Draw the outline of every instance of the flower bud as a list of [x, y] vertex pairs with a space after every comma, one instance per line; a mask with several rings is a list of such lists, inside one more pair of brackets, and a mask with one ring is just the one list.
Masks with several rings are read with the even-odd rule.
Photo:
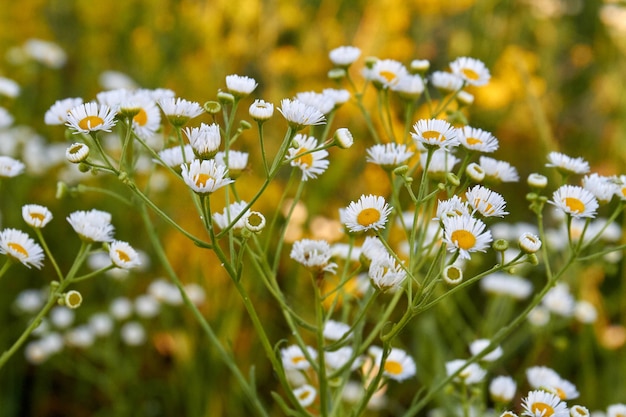
[[235, 100], [235, 98], [233, 94], [221, 91], [219, 91], [217, 95], [218, 101], [223, 104], [233, 104]]
[[476, 163], [471, 163], [467, 166], [466, 170], [466, 174], [474, 181], [478, 183], [482, 182], [484, 180], [485, 176], [485, 172], [482, 167]]
[[81, 304], [83, 299], [81, 294], [78, 291], [72, 290], [64, 294], [63, 299], [63, 304], [69, 308], [74, 309], [78, 308]]
[[210, 114], [216, 114], [220, 112], [221, 110], [221, 105], [219, 102], [215, 101], [208, 101], [204, 103], [203, 107], [206, 112]]
[[536, 236], [530, 233], [525, 233], [520, 236], [518, 241], [520, 249], [527, 254], [531, 254], [537, 252], [541, 247], [542, 243], [538, 236]]
[[540, 174], [534, 173], [532, 173], [528, 176], [527, 181], [528, 185], [533, 188], [538, 189], [542, 189], [546, 187], [548, 182], [548, 178]]
[[328, 73], [328, 77], [333, 80], [340, 80], [346, 77], [347, 73], [345, 69], [341, 68], [333, 68], [335, 69], [331, 69]]
[[494, 250], [502, 252], [507, 250], [509, 248], [509, 244], [507, 240], [503, 239], [498, 239], [493, 242], [493, 248]]
[[266, 224], [266, 219], [260, 212], [252, 211], [247, 215], [245, 216], [244, 221], [245, 228], [250, 231], [254, 233], [258, 233], [263, 230]]
[[351, 147], [354, 141], [351, 132], [346, 128], [338, 128], [334, 135], [334, 143], [339, 147], [343, 149], [347, 149]]
[[75, 143], [66, 149], [66, 158], [69, 162], [74, 163], [79, 163], [84, 161], [88, 158], [90, 150], [86, 144], [82, 143]]
[[454, 265], [450, 265], [445, 267], [443, 271], [443, 277], [445, 282], [450, 285], [456, 285], [460, 283], [463, 279], [463, 272], [458, 266]]

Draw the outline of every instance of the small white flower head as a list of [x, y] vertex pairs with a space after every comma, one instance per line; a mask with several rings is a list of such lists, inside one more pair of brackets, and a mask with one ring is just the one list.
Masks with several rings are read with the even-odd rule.
[[109, 307], [109, 311], [112, 317], [119, 321], [125, 320], [131, 316], [133, 312], [133, 305], [131, 301], [126, 297], [117, 297], [111, 301]]
[[201, 123], [200, 127], [182, 129], [187, 137], [193, 149], [196, 156], [200, 159], [209, 159], [215, 156], [221, 143], [221, 138], [219, 126], [214, 123], [210, 125], [203, 123]]
[[10, 127], [14, 122], [14, 118], [4, 107], [0, 107], [0, 129], [2, 129]]
[[4, 77], [0, 76], [0, 96], [4, 96], [10, 98], [14, 98], [18, 96], [20, 92], [20, 87], [18, 83], [11, 79]]
[[193, 191], [199, 194], [207, 194], [212, 193], [221, 188], [235, 181], [227, 177], [228, 171], [226, 167], [218, 163], [214, 160], [201, 160], [196, 159], [189, 164], [181, 164], [181, 174], [184, 181]]
[[41, 269], [45, 255], [40, 245], [36, 243], [25, 233], [16, 229], [8, 228], [0, 231], [0, 254], [4, 254], [14, 261], [18, 261], [28, 268], [34, 267], [38, 269]]
[[533, 417], [569, 417], [569, 412], [565, 403], [560, 400], [558, 396], [548, 392], [540, 390], [536, 390], [528, 393], [527, 397], [522, 400], [523, 410], [522, 416]]
[[273, 104], [260, 99], [256, 99], [249, 107], [249, 114], [252, 118], [254, 120], [258, 122], [263, 122], [268, 120], [272, 117], [274, 112], [274, 108]]
[[52, 214], [48, 208], [40, 205], [33, 204], [29, 204], [22, 207], [22, 216], [25, 222], [30, 226], [34, 228], [42, 228], [46, 226], [53, 218]]
[[550, 386], [556, 381], [560, 380], [560, 375], [554, 370], [548, 367], [544, 366], [535, 366], [529, 367], [526, 371], [526, 376], [529, 384], [531, 388], [537, 389]]
[[367, 149], [367, 161], [379, 165], [384, 169], [390, 171], [405, 163], [413, 155], [412, 151], [408, 150], [406, 145], [402, 144], [397, 144], [392, 142], [392, 143], [374, 145]]
[[489, 391], [491, 399], [495, 402], [503, 403], [507, 403], [513, 400], [516, 392], [517, 385], [515, 381], [511, 377], [507, 376], [498, 376], [491, 380], [489, 387]]
[[585, 174], [589, 172], [590, 168], [588, 162], [581, 157], [576, 158], [572, 158], [564, 154], [557, 152], [549, 152], [548, 159], [549, 163], [546, 164], [547, 167], [554, 167], [560, 172], [566, 175], [575, 174]]
[[139, 346], [143, 344], [146, 340], [146, 333], [145, 329], [142, 324], [136, 321], [130, 321], [121, 326], [120, 335], [122, 340], [126, 345], [131, 346]]
[[538, 305], [531, 310], [527, 318], [530, 324], [535, 327], [544, 327], [549, 323], [550, 319], [550, 313], [547, 308], [541, 305]]
[[565, 283], [558, 283], [546, 293], [542, 301], [542, 305], [548, 309], [551, 312], [564, 317], [570, 317], [573, 315], [575, 306], [575, 300], [570, 291], [569, 286]]
[[333, 341], [337, 341], [343, 339], [348, 339], [351, 337], [350, 330], [350, 326], [344, 323], [332, 320], [328, 320], [324, 325], [323, 331], [323, 335], [325, 339]]
[[18, 312], [22, 313], [26, 313], [30, 314], [37, 313], [45, 303], [47, 298], [43, 291], [36, 289], [27, 289], [20, 292], [15, 299], [13, 305]]
[[[302, 350], [298, 345], [291, 345], [280, 350], [282, 363], [285, 370], [307, 370], [312, 366]], [[317, 353], [312, 347], [308, 346], [306, 348], [309, 356], [314, 360], [317, 358]]]
[[325, 149], [313, 151], [319, 147], [318, 140], [311, 136], [297, 134], [293, 139], [292, 146], [288, 151], [286, 158], [292, 166], [300, 168], [302, 175], [302, 181], [315, 178], [325, 172], [329, 165], [329, 161], [325, 158], [329, 155]]
[[72, 163], [79, 163], [84, 161], [88, 158], [90, 151], [89, 147], [83, 143], [74, 143], [66, 149], [65, 155], [67, 160]]
[[23, 50], [27, 56], [35, 61], [44, 65], [50, 68], [57, 69], [63, 67], [65, 64], [67, 59], [67, 55], [63, 49], [56, 43], [44, 40], [33, 38], [26, 40], [23, 46]]
[[226, 86], [230, 93], [237, 97], [245, 97], [251, 94], [256, 88], [258, 84], [255, 79], [247, 76], [233, 75], [227, 75], [226, 78]]
[[439, 200], [438, 203], [435, 219], [441, 221], [447, 218], [463, 216], [470, 216], [470, 210], [468, 204], [464, 201], [457, 195], [453, 195], [450, 199], [446, 200]]
[[548, 179], [546, 176], [536, 173], [531, 173], [527, 178], [527, 184], [532, 188], [538, 189], [542, 189], [546, 187], [548, 183]]
[[375, 87], [382, 89], [393, 88], [399, 83], [401, 79], [409, 74], [405, 66], [401, 63], [397, 61], [389, 59], [385, 59], [383, 60], [377, 60], [368, 72], [368, 77], [373, 83]]
[[362, 362], [360, 358], [353, 358], [353, 354], [354, 350], [351, 346], [344, 346], [336, 350], [331, 351], [327, 351], [324, 353], [325, 357], [325, 364], [328, 370], [336, 370], [342, 368], [350, 363], [351, 369], [355, 369], [360, 366]]
[[87, 242], [109, 242], [113, 240], [114, 227], [111, 223], [111, 213], [93, 209], [89, 211], [77, 211], [70, 214], [67, 218], [67, 220], [81, 239]]
[[579, 405], [574, 405], [569, 408], [570, 416], [571, 417], [588, 417], [590, 416], [590, 412], [586, 407]]
[[91, 328], [87, 325], [81, 325], [68, 330], [64, 335], [67, 345], [73, 347], [77, 348], [86, 349], [90, 347], [94, 344], [96, 337]]
[[[100, 92], [96, 95], [98, 103], [105, 105], [112, 109], [116, 113], [120, 112], [121, 103], [124, 102], [126, 103], [125, 109], [128, 110], [132, 107], [134, 107], [134, 104], [130, 104], [128, 99], [130, 95], [130, 91], [124, 88], [120, 88], [116, 89]], [[139, 111], [136, 108], [135, 111]]]
[[23, 173], [25, 168], [24, 163], [10, 157], [6, 156], [0, 156], [0, 178], [9, 178], [14, 177]]
[[429, 61], [425, 59], [416, 59], [410, 62], [409, 68], [411, 72], [416, 73], [423, 74], [430, 69], [430, 61]]
[[485, 252], [492, 240], [491, 231], [484, 231], [486, 226], [481, 220], [468, 216], [462, 216], [443, 218], [444, 241], [448, 246], [448, 251], [458, 251], [461, 259], [470, 259], [470, 253], [478, 251]]
[[128, 243], [121, 241], [113, 241], [109, 246], [109, 255], [112, 263], [119, 268], [126, 269], [131, 269], [140, 265], [141, 264], [140, 260], [139, 255], [135, 249], [131, 247]]
[[44, 116], [44, 121], [46, 125], [62, 125], [67, 123], [67, 119], [69, 111], [74, 108], [82, 104], [84, 100], [81, 98], [65, 98], [67, 99], [58, 100], [47, 110]]
[[305, 384], [295, 389], [294, 388], [293, 393], [296, 398], [301, 406], [305, 408], [311, 406], [315, 400], [317, 396], [317, 392], [315, 388], [309, 384]]
[[229, 177], [233, 179], [237, 178], [247, 169], [248, 163], [249, 154], [246, 152], [231, 150], [228, 153], [228, 159], [226, 162], [226, 153], [222, 151], [218, 152], [215, 156], [215, 160], [218, 164], [226, 166], [228, 169]]
[[64, 305], [71, 309], [75, 309], [79, 307], [82, 303], [83, 299], [81, 293], [75, 290], [71, 290], [66, 293], [65, 294], [63, 298]]
[[308, 268], [314, 271], [322, 271], [329, 272], [334, 274], [337, 267], [336, 263], [330, 262], [331, 254], [330, 244], [324, 240], [319, 240], [303, 239], [298, 241], [294, 242], [290, 255], [291, 258]]
[[349, 129], [345, 128], [340, 128], [336, 130], [333, 138], [335, 144], [339, 147], [343, 149], [348, 149], [353, 145], [354, 141], [353, 137]]
[[563, 185], [556, 190], [553, 194], [553, 198], [549, 203], [554, 205], [565, 213], [575, 218], [594, 218], [599, 205], [598, 201], [591, 192], [579, 186], [567, 185]]
[[[141, 139], [149, 139], [156, 133], [161, 126], [161, 113], [155, 101], [149, 92], [145, 91], [137, 91], [128, 99], [133, 101], [132, 102], [138, 112], [132, 116], [132, 124], [133, 130]], [[126, 105], [122, 102], [122, 106]]]
[[158, 100], [158, 104], [167, 118], [173, 126], [181, 127], [187, 123], [191, 119], [201, 115], [204, 111], [198, 102], [192, 102], [181, 98], [165, 97]]
[[607, 416], [605, 417], [621, 417], [626, 416], [626, 404], [618, 403], [619, 404], [614, 404], [610, 405], [607, 409]]
[[383, 197], [371, 195], [362, 195], [357, 202], [353, 201], [345, 210], [342, 221], [347, 228], [352, 232], [358, 232], [372, 230], [379, 230], [384, 228], [388, 217], [391, 212], [391, 209]]
[[324, 114], [314, 107], [305, 104], [297, 100], [282, 99], [281, 102], [281, 106], [278, 110], [288, 122], [291, 127], [296, 131], [301, 130], [304, 126], [325, 124], [326, 122]]
[[160, 310], [161, 303], [153, 296], [149, 294], [142, 294], [137, 297], [134, 301], [134, 309], [138, 316], [142, 318], [152, 318], [157, 316]]
[[179, 168], [183, 163], [191, 161], [195, 159], [195, 154], [193, 148], [189, 145], [184, 145], [184, 157], [183, 154], [183, 149], [179, 146], [175, 146], [161, 150], [158, 154], [164, 164], [169, 167], [174, 168]]
[[265, 216], [261, 213], [256, 211], [252, 211], [244, 216], [244, 222], [245, 228], [249, 231], [253, 233], [260, 233], [264, 229], [266, 225], [266, 221]]
[[450, 63], [450, 68], [453, 74], [457, 75], [464, 80], [466, 84], [477, 86], [482, 86], [488, 83], [490, 79], [490, 73], [483, 62], [477, 59], [469, 57], [460, 57]]
[[536, 253], [541, 247], [542, 243], [538, 236], [531, 233], [524, 233], [519, 237], [518, 242], [519, 246], [522, 251], [528, 254]]
[[597, 320], [598, 314], [596, 307], [590, 302], [585, 300], [581, 300], [576, 302], [574, 311], [574, 315], [577, 320], [582, 323], [589, 324], [593, 323]]
[[[432, 154], [430, 161], [428, 163], [428, 156], [426, 152], [421, 153], [420, 158], [420, 165], [422, 169], [426, 169], [430, 177], [443, 180], [449, 172], [450, 174], [454, 167], [460, 160], [454, 156], [451, 152], [443, 149], [436, 149]], [[428, 166], [426, 167], [427, 162]]]
[[499, 194], [487, 188], [480, 185], [476, 185], [465, 193], [469, 205], [476, 211], [485, 217], [503, 217], [510, 213], [504, 211], [506, 203], [503, 197]]
[[67, 328], [73, 324], [75, 319], [75, 314], [72, 310], [67, 307], [63, 306], [56, 306], [51, 309], [49, 315], [49, 319], [52, 325], [58, 329], [63, 329]]
[[[472, 355], [476, 355], [484, 351], [488, 347], [491, 342], [487, 339], [478, 339], [471, 343], [469, 348]], [[501, 357], [503, 353], [501, 346], [497, 346], [484, 356], [481, 360], [491, 362], [495, 361]]]
[[384, 245], [377, 236], [367, 236], [364, 241], [361, 248], [361, 258], [364, 258], [368, 261], [367, 264], [371, 263], [375, 259], [389, 255], [388, 251]]
[[[413, 377], [416, 373], [416, 365], [412, 357], [403, 350], [398, 348], [392, 348], [383, 365], [383, 375], [389, 378], [400, 382]], [[375, 355], [375, 363], [380, 364], [382, 357], [382, 350]]]
[[335, 101], [330, 95], [311, 91], [306, 92], [301, 92], [296, 95], [296, 99], [304, 104], [315, 108], [323, 114], [326, 115], [330, 113], [335, 107]]
[[327, 88], [322, 91], [322, 94], [334, 103], [334, 109], [336, 109], [350, 100], [351, 96], [350, 92], [345, 89], [341, 89]]
[[[464, 368], [453, 380], [457, 382], [461, 382], [466, 385], [476, 384], [482, 381], [486, 375], [486, 371], [476, 363], [472, 363]], [[461, 359], [457, 359], [445, 363], [446, 372], [448, 376], [454, 374], [466, 364], [466, 360]]]
[[115, 113], [109, 106], [91, 102], [76, 106], [68, 112], [66, 125], [75, 131], [75, 133], [86, 133], [98, 131], [103, 131], [110, 132], [116, 122], [115, 117]]
[[466, 168], [466, 173], [469, 178], [473, 181], [479, 183], [483, 181], [486, 175], [486, 174], [482, 167], [478, 164], [474, 162], [471, 162]]
[[393, 91], [397, 92], [400, 97], [407, 100], [415, 100], [419, 98], [423, 92], [425, 88], [423, 78], [419, 75], [405, 74], [407, 75], [402, 76], [398, 82], [398, 83], [391, 87]]
[[341, 46], [334, 49], [329, 52], [329, 57], [331, 61], [335, 66], [340, 67], [347, 68], [359, 58], [361, 54], [361, 50], [359, 48], [352, 46]]
[[486, 179], [496, 184], [504, 182], [516, 182], [520, 179], [517, 170], [507, 162], [494, 159], [489, 157], [481, 156], [479, 159], [479, 164], [486, 174]]
[[397, 263], [394, 257], [389, 254], [385, 254], [385, 255], [374, 258], [369, 267], [368, 274], [374, 286], [382, 291], [393, 290], [397, 289], [403, 283], [406, 278], [406, 272], [402, 266]]
[[583, 188], [589, 191], [598, 199], [599, 203], [605, 204], [611, 201], [613, 197], [619, 190], [618, 185], [609, 177], [601, 176], [596, 173], [592, 173], [592, 174], [585, 176], [582, 181]]
[[457, 146], [459, 143], [457, 137], [457, 131], [451, 124], [444, 120], [436, 119], [422, 119], [415, 123], [413, 127], [416, 132], [411, 134], [416, 144], [420, 144], [426, 147], [447, 148]]
[[459, 108], [472, 105], [474, 101], [474, 95], [464, 90], [460, 90], [457, 94], [455, 98], [459, 106]]
[[442, 273], [443, 278], [446, 283], [450, 285], [457, 285], [462, 282], [463, 278], [463, 270], [457, 265], [452, 264], [445, 267]]
[[489, 294], [507, 296], [517, 300], [525, 299], [532, 293], [533, 287], [532, 283], [526, 279], [518, 276], [498, 272], [489, 275], [481, 279], [480, 283], [481, 289]]
[[88, 323], [93, 332], [97, 336], [106, 336], [110, 335], [113, 329], [114, 325], [112, 317], [106, 313], [95, 313], [89, 318]]
[[486, 153], [491, 153], [498, 149], [499, 143], [497, 139], [490, 133], [481, 129], [468, 126], [457, 129], [457, 138], [460, 143], [460, 145], [469, 150]]
[[464, 82], [462, 78], [454, 74], [447, 72], [440, 71], [436, 71], [431, 74], [430, 79], [432, 85], [444, 94], [454, 93], [460, 90], [463, 86]]
[[[221, 229], [225, 229], [247, 206], [247, 202], [241, 201], [232, 203], [224, 209], [222, 213], [213, 213], [213, 219], [216, 225]], [[236, 221], [232, 228], [234, 231], [241, 230], [245, 225], [245, 218], [247, 214], [244, 214]]]

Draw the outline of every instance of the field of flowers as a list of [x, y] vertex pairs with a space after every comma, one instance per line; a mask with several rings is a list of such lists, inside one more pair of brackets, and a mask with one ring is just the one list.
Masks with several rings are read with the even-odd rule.
[[30, 0], [0, 4], [0, 329], [0, 416], [299, 416], [626, 417], [626, 218], [626, 102], [622, 93], [626, 70], [626, 6], [619, 1], [547, 0], [448, 0], [146, 1]]

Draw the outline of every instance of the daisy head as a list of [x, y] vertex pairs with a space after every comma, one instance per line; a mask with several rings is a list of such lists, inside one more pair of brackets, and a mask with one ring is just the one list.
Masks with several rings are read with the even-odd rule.
[[226, 78], [226, 84], [228, 91], [236, 97], [245, 97], [249, 95], [256, 89], [257, 85], [256, 80], [252, 78], [247, 76], [233, 75], [227, 75]]
[[487, 153], [491, 153], [498, 149], [499, 143], [497, 139], [490, 133], [481, 129], [466, 126], [457, 130], [457, 139], [463, 147], [469, 150]]
[[[416, 366], [413, 358], [404, 351], [404, 350], [396, 348], [392, 348], [383, 365], [383, 375], [391, 379], [398, 381], [403, 381], [414, 376], [416, 373]], [[382, 351], [375, 360], [379, 363], [382, 358]]]
[[518, 240], [519, 246], [521, 250], [525, 253], [529, 254], [537, 252], [541, 247], [542, 243], [538, 236], [531, 233], [526, 232], [521, 235]]
[[272, 117], [274, 112], [274, 108], [273, 104], [260, 99], [256, 99], [249, 107], [249, 115], [256, 121], [260, 123], [268, 120]]
[[226, 228], [239, 216], [239, 219], [235, 222], [231, 229], [236, 230], [234, 231], [240, 230], [245, 226], [244, 219], [249, 211], [248, 209], [244, 215], [238, 216], [247, 208], [247, 202], [242, 200], [242, 201], [232, 203], [227, 207], [226, 207], [222, 213], [213, 213], [213, 219], [215, 223], [221, 230]]
[[464, 81], [461, 77], [455, 74], [447, 72], [440, 71], [436, 71], [431, 74], [430, 79], [431, 84], [436, 88], [443, 94], [448, 94], [458, 92], [463, 86]]
[[199, 103], [186, 100], [181, 98], [167, 97], [163, 97], [157, 103], [171, 124], [176, 127], [182, 127], [191, 119], [201, 115], [204, 111]]
[[469, 205], [476, 211], [485, 217], [503, 217], [509, 213], [505, 211], [506, 202], [501, 195], [480, 185], [477, 185], [466, 192], [466, 197]]
[[340, 128], [336, 130], [333, 138], [335, 144], [339, 147], [343, 149], [348, 149], [353, 145], [354, 141], [352, 134], [347, 128]]
[[110, 132], [115, 123], [115, 113], [109, 106], [91, 102], [76, 106], [68, 112], [66, 125], [75, 131], [75, 133], [86, 133], [98, 131], [105, 131]]
[[522, 416], [535, 417], [569, 417], [569, 413], [566, 404], [561, 401], [558, 396], [548, 392], [540, 390], [536, 390], [528, 393], [528, 395], [522, 400], [523, 411]]
[[463, 201], [459, 196], [455, 195], [449, 199], [445, 200], [439, 200], [438, 203], [435, 219], [442, 221], [447, 218], [451, 217], [468, 216], [470, 215], [470, 211], [467, 202]]
[[109, 246], [109, 255], [112, 263], [119, 268], [126, 269], [131, 269], [141, 264], [140, 260], [139, 255], [135, 249], [131, 247], [128, 243], [121, 241], [112, 241]]
[[582, 181], [583, 188], [589, 191], [598, 199], [599, 203], [608, 203], [619, 190], [618, 186], [612, 178], [598, 175], [597, 173], [593, 173], [585, 176]]
[[390, 171], [405, 163], [413, 154], [413, 152], [408, 150], [406, 145], [393, 143], [388, 143], [386, 144], [377, 144], [367, 149], [367, 161], [379, 165], [385, 170]]
[[466, 366], [467, 361], [462, 359], [457, 359], [445, 363], [446, 372], [449, 376], [457, 373], [459, 369], [463, 368], [454, 379], [454, 381], [469, 385], [478, 383], [482, 381], [486, 375], [486, 371], [476, 363], [472, 363]]
[[355, 202], [351, 202], [344, 212], [342, 221], [347, 228], [352, 232], [358, 232], [370, 230], [378, 230], [384, 228], [388, 217], [391, 212], [391, 209], [383, 197], [371, 195], [362, 195], [359, 200]]
[[389, 254], [386, 254], [373, 258], [369, 267], [368, 274], [374, 286], [381, 290], [381, 291], [394, 290], [402, 284], [406, 278], [406, 272], [402, 266], [397, 263], [395, 258]]
[[485, 179], [496, 184], [504, 182], [516, 182], [520, 179], [517, 170], [507, 162], [494, 159], [489, 157], [481, 156], [479, 159], [479, 165], [485, 172]]
[[509, 376], [498, 376], [491, 380], [489, 386], [489, 390], [490, 396], [494, 402], [507, 403], [513, 400], [516, 392], [517, 385], [514, 379]]
[[65, 98], [67, 99], [58, 100], [47, 110], [44, 116], [44, 121], [46, 125], [62, 125], [66, 123], [69, 111], [74, 108], [82, 104], [84, 99], [80, 98]]
[[323, 331], [323, 335], [325, 339], [333, 341], [337, 341], [346, 338], [346, 339], [350, 337], [350, 326], [344, 323], [332, 320], [328, 320], [324, 325]]
[[415, 100], [419, 98], [423, 92], [425, 87], [423, 78], [419, 75], [405, 74], [407, 75], [402, 76], [398, 82], [398, 83], [390, 88], [397, 93], [402, 98], [406, 100]]
[[[291, 345], [280, 350], [283, 367], [287, 370], [308, 370], [311, 366], [309, 360], [301, 348], [297, 345]], [[306, 348], [309, 357], [314, 360], [317, 358], [317, 352], [311, 347], [307, 346]]]
[[317, 139], [311, 136], [297, 134], [292, 141], [293, 146], [288, 151], [286, 158], [290, 162], [291, 166], [298, 167], [302, 172], [302, 181], [315, 178], [326, 170], [329, 165], [329, 161], [325, 158], [329, 155], [325, 149], [315, 151], [319, 146]]
[[52, 219], [52, 214], [48, 208], [40, 205], [33, 204], [29, 204], [22, 207], [22, 216], [25, 222], [30, 226], [34, 228], [42, 228], [46, 226]]
[[312, 91], [305, 92], [301, 92], [296, 95], [296, 100], [297, 100], [309, 106], [316, 108], [320, 112], [325, 115], [329, 114], [335, 107], [335, 102], [333, 98], [328, 94], [319, 93]]
[[376, 61], [368, 73], [370, 79], [377, 88], [382, 89], [392, 88], [398, 85], [401, 79], [409, 74], [405, 66], [401, 63], [397, 61], [389, 59]]
[[415, 132], [411, 134], [416, 143], [420, 144], [426, 147], [444, 148], [457, 146], [459, 142], [457, 138], [457, 131], [451, 124], [444, 120], [436, 119], [431, 119], [427, 120], [423, 119], [415, 123], [413, 127]]
[[233, 179], [237, 178], [244, 172], [247, 167], [249, 154], [245, 152], [230, 150], [227, 158], [225, 152], [221, 151], [215, 155], [215, 159], [218, 164], [226, 166], [228, 169], [229, 176]]
[[549, 202], [565, 213], [575, 218], [594, 218], [599, 205], [597, 200], [591, 192], [579, 186], [563, 185], [556, 190], [553, 194], [553, 198]]
[[314, 107], [306, 104], [298, 100], [283, 99], [281, 102], [281, 106], [278, 110], [288, 122], [290, 126], [293, 129], [297, 131], [308, 125], [318, 125], [325, 124], [326, 122], [324, 114]]
[[79, 236], [83, 240], [87, 242], [109, 242], [113, 240], [114, 227], [111, 223], [111, 213], [93, 209], [89, 211], [78, 211], [71, 213], [67, 218], [68, 222]]
[[591, 415], [589, 410], [585, 407], [580, 405], [575, 405], [571, 407], [570, 408], [570, 417], [588, 417]]
[[66, 149], [65, 155], [67, 160], [72, 163], [79, 163], [84, 161], [88, 158], [90, 151], [89, 147], [83, 143], [74, 143]]
[[463, 79], [466, 84], [477, 86], [482, 86], [488, 83], [490, 79], [490, 73], [483, 62], [477, 59], [469, 57], [460, 57], [450, 63], [450, 68], [452, 73]]
[[227, 177], [228, 171], [226, 166], [217, 163], [214, 159], [208, 160], [202, 160], [195, 159], [189, 164], [181, 164], [181, 174], [184, 181], [193, 191], [199, 194], [209, 194], [235, 181]]
[[480, 283], [481, 289], [489, 294], [508, 296], [514, 299], [522, 300], [528, 297], [532, 293], [533, 287], [532, 283], [524, 278], [504, 273], [493, 273], [481, 279]]
[[36, 243], [25, 233], [16, 229], [8, 228], [0, 231], [0, 254], [4, 254], [13, 260], [21, 263], [25, 266], [29, 268], [33, 266], [38, 269], [41, 269], [45, 255], [41, 246]]
[[136, 110], [132, 117], [132, 124], [133, 130], [140, 138], [145, 139], [152, 137], [161, 125], [161, 113], [156, 103], [152, 98], [149, 93], [144, 91], [145, 92], [135, 92], [130, 98]]
[[610, 405], [607, 409], [607, 417], [622, 417], [626, 416], [626, 404], [618, 403], [619, 404], [614, 404]]
[[341, 46], [334, 49], [329, 52], [329, 57], [331, 61], [335, 66], [347, 68], [358, 59], [361, 54], [361, 50], [359, 48], [352, 46]]
[[290, 257], [313, 271], [324, 271], [334, 273], [337, 267], [336, 263], [330, 262], [331, 255], [331, 249], [329, 243], [324, 240], [320, 240], [302, 239], [294, 243], [290, 255]]
[[[478, 339], [470, 344], [470, 351], [473, 355], [477, 355], [481, 353], [486, 349], [487, 349], [491, 342], [487, 339]], [[492, 362], [498, 359], [502, 356], [503, 352], [502, 348], [500, 346], [496, 346], [489, 351], [486, 355], [482, 357], [482, 360]]]
[[466, 215], [461, 216], [444, 218], [443, 223], [444, 234], [443, 239], [447, 244], [449, 251], [458, 251], [461, 259], [470, 259], [470, 253], [478, 251], [485, 252], [492, 239], [490, 230], [484, 231], [485, 225], [481, 220]]
[[182, 164], [195, 158], [195, 154], [192, 146], [187, 144], [181, 150], [181, 146], [175, 146], [168, 148], [162, 150], [158, 153], [160, 160], [164, 165], [174, 169], [179, 168]]
[[201, 123], [200, 127], [190, 128], [185, 128], [183, 131], [187, 137], [191, 145], [196, 156], [200, 159], [211, 159], [217, 152], [221, 143], [221, 139], [219, 126], [214, 123], [209, 125]]
[[584, 174], [589, 172], [589, 166], [588, 162], [581, 157], [576, 158], [572, 158], [564, 154], [557, 152], [550, 152], [548, 156], [549, 163], [546, 164], [547, 167], [554, 167], [560, 172], [565, 175], [574, 174]]

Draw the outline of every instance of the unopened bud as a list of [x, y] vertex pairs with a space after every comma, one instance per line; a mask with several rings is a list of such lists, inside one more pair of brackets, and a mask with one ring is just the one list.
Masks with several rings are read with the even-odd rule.
[[216, 114], [220, 112], [221, 110], [221, 105], [219, 102], [215, 101], [208, 101], [204, 103], [203, 107], [206, 112], [210, 114]]
[[498, 239], [493, 242], [493, 249], [496, 251], [504, 252], [505, 251], [509, 248], [509, 243], [507, 240], [503, 239]]
[[444, 281], [450, 285], [456, 285], [462, 282], [463, 278], [463, 272], [458, 266], [454, 265], [450, 265], [445, 267], [443, 271], [443, 275]]
[[81, 304], [83, 299], [81, 294], [78, 291], [72, 290], [64, 294], [63, 299], [63, 304], [69, 308], [74, 309], [78, 308]]

